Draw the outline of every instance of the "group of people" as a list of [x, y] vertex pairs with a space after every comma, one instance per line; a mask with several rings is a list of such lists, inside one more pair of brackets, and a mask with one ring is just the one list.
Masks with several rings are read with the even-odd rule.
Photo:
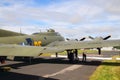
[[[68, 55], [68, 58], [70, 62], [73, 62], [75, 60], [79, 60], [78, 55], [78, 50], [76, 49], [74, 50], [69, 50], [67, 51]], [[86, 55], [83, 51], [82, 58], [82, 62], [86, 62]]]

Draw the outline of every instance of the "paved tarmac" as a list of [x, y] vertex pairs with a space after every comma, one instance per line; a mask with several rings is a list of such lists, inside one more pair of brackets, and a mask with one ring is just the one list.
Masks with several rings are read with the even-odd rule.
[[[68, 60], [64, 58], [54, 58], [46, 57], [42, 57], [40, 58], [35, 59], [30, 63], [29, 63], [25, 61], [24, 62], [20, 61], [6, 61], [6, 64], [0, 64], [0, 67], [8, 66], [12, 68], [9, 72], [4, 72], [0, 71], [0, 80], [89, 80], [90, 75], [92, 74], [101, 63], [101, 60], [99, 60], [87, 59], [87, 62], [84, 63], [80, 61], [78, 63], [77, 61], [71, 64], [70, 64]], [[108, 52], [103, 52], [102, 56], [105, 57], [110, 57], [119, 53], [119, 52], [110, 51]], [[94, 54], [94, 56], [97, 56], [97, 54]], [[92, 55], [93, 57], [93, 54]]]

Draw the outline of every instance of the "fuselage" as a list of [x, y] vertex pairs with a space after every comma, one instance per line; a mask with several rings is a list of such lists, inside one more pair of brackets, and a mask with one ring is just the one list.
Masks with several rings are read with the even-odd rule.
[[0, 37], [0, 44], [20, 44], [24, 42], [25, 43], [26, 43], [26, 39], [29, 38], [33, 40], [34, 41], [41, 41], [41, 46], [44, 46], [52, 42], [57, 41], [64, 41], [64, 39], [58, 32], [52, 31], [48, 31], [50, 32], [42, 32], [32, 35], [16, 36], [2, 37]]

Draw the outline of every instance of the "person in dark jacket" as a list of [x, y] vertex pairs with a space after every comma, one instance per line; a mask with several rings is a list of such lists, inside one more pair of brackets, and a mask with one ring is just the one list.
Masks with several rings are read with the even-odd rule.
[[83, 55], [82, 60], [84, 62], [86, 62], [86, 55], [83, 51], [82, 57]]

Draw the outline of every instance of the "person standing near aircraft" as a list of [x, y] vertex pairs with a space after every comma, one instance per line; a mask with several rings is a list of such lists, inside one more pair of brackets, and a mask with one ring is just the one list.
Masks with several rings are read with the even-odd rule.
[[67, 52], [68, 58], [70, 63], [73, 63], [74, 59], [74, 54], [72, 50], [67, 50]]
[[71, 51], [69, 55], [70, 57], [70, 63], [73, 63], [74, 59], [74, 53]]
[[4, 57], [0, 57], [0, 61], [2, 65], [3, 64], [5, 63], [4, 59], [6, 58]]
[[86, 62], [86, 55], [83, 51], [82, 58], [82, 62]]

